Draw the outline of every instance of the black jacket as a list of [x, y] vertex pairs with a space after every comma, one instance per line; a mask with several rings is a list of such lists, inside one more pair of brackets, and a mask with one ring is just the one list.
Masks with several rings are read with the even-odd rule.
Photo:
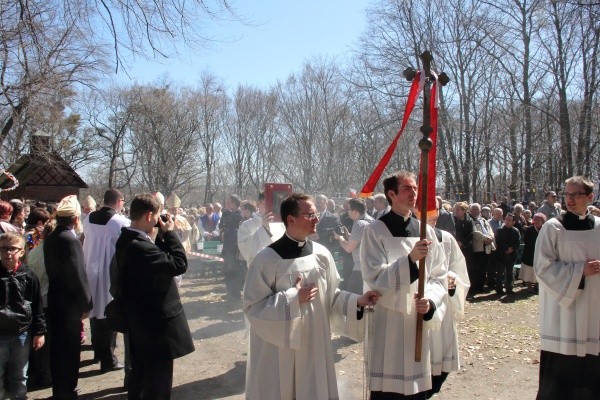
[[153, 243], [149, 239], [138, 232], [123, 227], [121, 235], [117, 241], [115, 257], [121, 278], [121, 289], [129, 326], [130, 339], [134, 344], [135, 348], [156, 358], [171, 359], [181, 357], [194, 351], [193, 341], [174, 278], [187, 270], [187, 261], [184, 249], [176, 234], [171, 231], [165, 233]]
[[[517, 228], [513, 227], [509, 228], [505, 226], [498, 230], [495, 237], [496, 243], [496, 252], [497, 256], [505, 258], [516, 257], [518, 250], [520, 246], [520, 234]], [[506, 252], [510, 246], [514, 250], [510, 255], [506, 255]]]
[[340, 246], [338, 241], [334, 237], [334, 229], [340, 225], [341, 225], [339, 216], [329, 211], [325, 210], [317, 225], [316, 229], [320, 239], [316, 241], [325, 246], [332, 254], [337, 251], [339, 253]]
[[5, 334], [16, 334], [25, 331], [29, 329], [32, 335], [37, 336], [45, 335], [46, 329], [39, 280], [33, 271], [27, 265], [21, 265], [14, 273], [8, 271], [4, 268], [0, 266], [0, 333]]
[[49, 282], [48, 297], [48, 309], [52, 321], [71, 321], [80, 320], [83, 314], [90, 311], [93, 305], [85, 268], [83, 249], [80, 241], [69, 228], [59, 225], [43, 242], [44, 260]]

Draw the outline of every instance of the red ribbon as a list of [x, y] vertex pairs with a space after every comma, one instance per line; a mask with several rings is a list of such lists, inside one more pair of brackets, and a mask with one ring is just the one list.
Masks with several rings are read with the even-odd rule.
[[405, 128], [409, 118], [413, 110], [420, 91], [419, 89], [420, 81], [420, 72], [418, 72], [414, 78], [411, 86], [402, 122], [401, 128], [371, 175], [360, 192], [360, 197], [368, 197], [372, 195], [379, 180], [390, 160], [397, 146], [398, 141]]

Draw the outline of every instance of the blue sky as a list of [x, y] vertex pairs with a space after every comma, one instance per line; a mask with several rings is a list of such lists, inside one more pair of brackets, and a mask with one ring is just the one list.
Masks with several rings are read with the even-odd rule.
[[286, 79], [290, 73], [298, 72], [305, 61], [317, 57], [342, 60], [349, 55], [350, 50], [366, 26], [365, 10], [373, 1], [349, 0], [305, 0], [301, 1], [275, 0], [237, 0], [234, 4], [240, 15], [256, 22], [258, 26], [244, 26], [234, 22], [223, 23], [211, 29], [210, 33], [219, 38], [240, 38], [233, 42], [215, 43], [210, 50], [193, 53], [183, 51], [181, 57], [167, 62], [142, 61], [134, 62], [129, 72], [131, 79], [121, 72], [117, 79], [125, 83], [151, 83], [166, 74], [173, 80], [187, 84], [192, 84], [197, 81], [203, 71], [208, 71], [223, 79], [231, 89], [241, 84], [264, 88], [274, 85], [277, 81]]

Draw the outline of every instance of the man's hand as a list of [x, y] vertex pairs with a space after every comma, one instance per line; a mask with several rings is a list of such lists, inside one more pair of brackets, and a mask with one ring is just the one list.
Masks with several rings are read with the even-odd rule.
[[415, 244], [412, 250], [409, 254], [410, 259], [415, 263], [421, 259], [427, 256], [428, 252], [429, 245], [432, 243], [430, 240], [424, 239], [415, 243]]
[[270, 228], [269, 224], [274, 220], [274, 216], [272, 212], [269, 212], [262, 216], [262, 225], [268, 232], [270, 229]]
[[369, 306], [374, 306], [378, 301], [381, 295], [379, 292], [375, 291], [369, 291], [367, 292], [366, 292], [357, 299], [357, 305], [362, 307]]
[[584, 265], [583, 276], [587, 276], [598, 275], [600, 274], [600, 260], [590, 260], [592, 261], [587, 261]]
[[512, 247], [509, 247], [506, 252], [506, 254], [510, 254], [509, 255], [513, 253], [513, 251], [514, 251]]
[[32, 345], [34, 350], [38, 350], [39, 349], [43, 346], [45, 342], [45, 338], [44, 335], [40, 335], [42, 336], [34, 336], [33, 338]]
[[429, 313], [430, 305], [429, 300], [425, 298], [417, 299], [418, 294], [416, 293], [415, 292], [414, 296], [416, 300], [416, 308], [418, 313], [421, 314], [427, 314], [428, 311]]
[[165, 214], [167, 219], [165, 223], [160, 216], [158, 221], [160, 226], [160, 230], [163, 232], [171, 231], [174, 230], [174, 221], [171, 216], [170, 214]]
[[303, 285], [303, 279], [299, 275], [295, 283], [295, 286], [298, 291], [298, 296], [300, 305], [301, 304], [313, 301], [318, 291], [318, 288], [314, 282], [308, 285]]

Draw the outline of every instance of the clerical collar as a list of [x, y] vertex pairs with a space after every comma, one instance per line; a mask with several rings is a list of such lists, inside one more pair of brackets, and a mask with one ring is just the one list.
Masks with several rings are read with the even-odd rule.
[[409, 211], [408, 215], [406, 216], [404, 216], [398, 213], [393, 210], [389, 210], [392, 212], [403, 219], [404, 223], [405, 222], [409, 221], [412, 216], [412, 212]]
[[300, 241], [291, 237], [286, 230], [285, 234], [289, 239], [298, 244], [296, 245], [301, 248], [306, 244], [306, 240], [302, 241]]
[[576, 218], [580, 220], [584, 220], [588, 218], [589, 218], [590, 213], [588, 209], [584, 215], [580, 215], [575, 213], [571, 211], [566, 211], [568, 212], [564, 215], [567, 216], [567, 215], [572, 218]]

